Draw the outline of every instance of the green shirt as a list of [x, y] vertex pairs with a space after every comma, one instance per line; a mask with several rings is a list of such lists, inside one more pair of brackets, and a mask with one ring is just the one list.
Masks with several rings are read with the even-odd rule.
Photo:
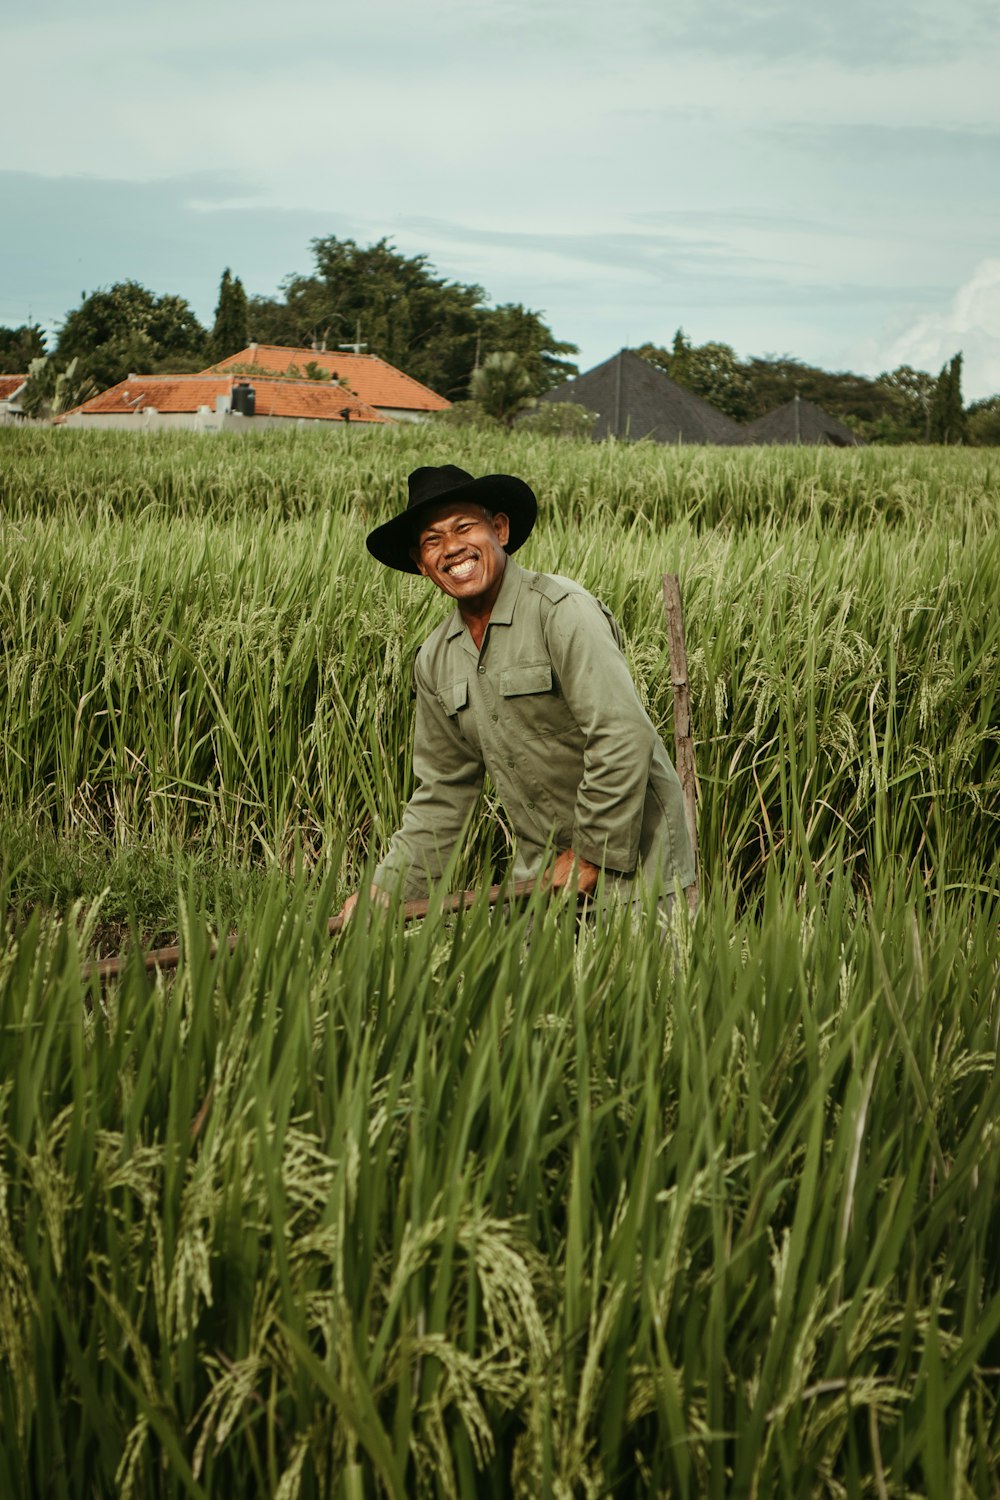
[[579, 585], [562, 577], [528, 572], [509, 558], [481, 648], [477, 649], [457, 607], [422, 645], [415, 662], [416, 713], [413, 761], [417, 787], [373, 880], [408, 897], [426, 894], [428, 879], [438, 878], [463, 831], [489, 772], [516, 836], [514, 874], [519, 880], [537, 874], [547, 855], [569, 849], [628, 884], [640, 870], [667, 892], [694, 882], [695, 872], [677, 773], [638, 696], [621, 649], [619, 628], [603, 605]]

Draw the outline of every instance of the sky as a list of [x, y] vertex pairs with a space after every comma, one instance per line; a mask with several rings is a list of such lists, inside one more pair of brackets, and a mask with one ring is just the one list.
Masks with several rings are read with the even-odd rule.
[[489, 303], [520, 302], [542, 313], [557, 337], [578, 344], [581, 370], [645, 340], [669, 345], [678, 326], [696, 343], [720, 339], [742, 355], [789, 354], [824, 368], [874, 374], [907, 362], [932, 373], [961, 349], [966, 400], [1000, 391], [1000, 26], [986, 0], [813, 0], [445, 0], [244, 0], [228, 7], [174, 0], [167, 6], [3, 0], [4, 114], [11, 127], [0, 171], [0, 325], [36, 320], [52, 331], [84, 294], [130, 276], [159, 293], [180, 292], [209, 325], [226, 265], [252, 294], [275, 295], [284, 276], [312, 270], [310, 240], [330, 234], [426, 255], [441, 276], [484, 287]]

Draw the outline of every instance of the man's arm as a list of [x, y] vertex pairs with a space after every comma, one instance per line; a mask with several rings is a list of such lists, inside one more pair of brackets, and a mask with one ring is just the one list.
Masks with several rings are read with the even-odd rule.
[[607, 616], [593, 597], [572, 591], [552, 606], [544, 626], [546, 641], [558, 685], [585, 738], [584, 773], [577, 790], [571, 855], [591, 866], [627, 873], [636, 868], [648, 778], [658, 737], [641, 703]]
[[399, 830], [392, 838], [387, 853], [375, 871], [373, 891], [397, 893], [407, 899], [426, 895], [429, 881], [439, 878], [464, 830], [483, 786], [484, 768], [480, 757], [464, 738], [424, 676], [418, 656], [414, 674], [416, 697], [413, 760], [416, 788], [405, 809]]

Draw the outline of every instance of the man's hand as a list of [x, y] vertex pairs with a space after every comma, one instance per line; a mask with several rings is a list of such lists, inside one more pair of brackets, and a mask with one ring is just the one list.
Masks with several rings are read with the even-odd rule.
[[571, 849], [558, 854], [550, 867], [542, 873], [541, 882], [544, 889], [558, 889], [572, 884], [575, 878], [577, 892], [582, 895], [591, 893], [596, 887], [601, 869], [577, 854]]
[[[354, 892], [345, 901], [338, 916], [344, 926], [351, 919], [359, 900], [359, 892]], [[369, 890], [370, 904], [387, 907], [389, 903], [389, 897], [387, 892], [373, 883]]]

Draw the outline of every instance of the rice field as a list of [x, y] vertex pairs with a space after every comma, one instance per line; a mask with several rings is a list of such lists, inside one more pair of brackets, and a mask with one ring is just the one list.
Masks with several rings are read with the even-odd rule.
[[[0, 430], [0, 912], [0, 1494], [15, 1496], [608, 1496], [996, 1496], [1000, 1491], [1000, 930], [1000, 472], [988, 450], [702, 450], [590, 444], [432, 429], [238, 439]], [[383, 847], [409, 791], [411, 656], [443, 609], [426, 585], [371, 564], [363, 535], [400, 506], [409, 468], [446, 461], [524, 476], [542, 500], [525, 563], [578, 578], [617, 613], [648, 711], [672, 743], [672, 695], [659, 581], [678, 572], [684, 596], [700, 794], [701, 911], [664, 937], [652, 915], [582, 924], [565, 900], [404, 924], [400, 912], [370, 913], [332, 944], [325, 925]], [[509, 833], [490, 789], [447, 885], [482, 890], [503, 876]], [[87, 957], [177, 937], [185, 952], [178, 974], [151, 979], [135, 963], [104, 993], [82, 973]], [[235, 951], [212, 959], [212, 938], [236, 927]]]

